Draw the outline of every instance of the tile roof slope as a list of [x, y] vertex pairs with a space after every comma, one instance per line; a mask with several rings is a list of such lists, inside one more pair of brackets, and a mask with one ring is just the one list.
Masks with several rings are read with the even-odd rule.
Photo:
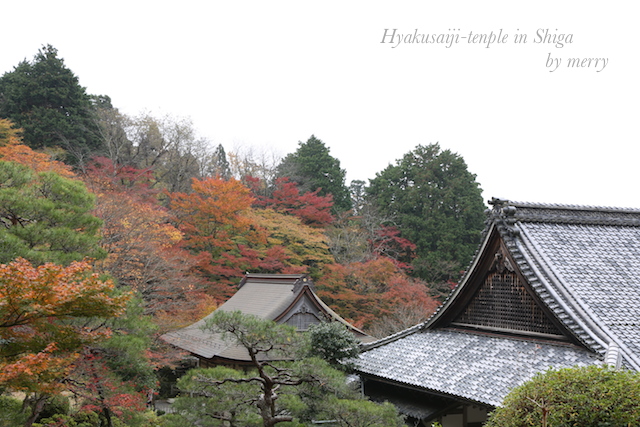
[[602, 355], [611, 343], [619, 345], [624, 362], [640, 370], [640, 210], [608, 208], [545, 206], [512, 203], [517, 221], [514, 225], [518, 232], [516, 240], [517, 248], [531, 267], [537, 271], [537, 277], [542, 284], [537, 291], [544, 298], [550, 299], [549, 305], [554, 311], [576, 334], [587, 345]]
[[595, 354], [574, 346], [542, 343], [530, 341], [437, 329], [413, 333], [361, 354], [358, 364], [358, 372], [395, 381], [399, 383], [458, 397], [486, 405], [498, 406], [514, 384], [520, 384], [531, 378], [538, 372], [546, 370], [551, 366], [558, 367], [586, 366], [599, 362]]
[[[294, 285], [290, 283], [257, 281], [247, 281], [231, 298], [218, 308], [218, 310], [229, 311], [240, 310], [247, 314], [251, 314], [264, 319], [272, 320], [291, 304], [295, 296], [292, 292]], [[220, 334], [212, 334], [201, 329], [211, 315], [185, 328], [165, 334], [162, 337], [166, 342], [205, 358], [211, 358], [215, 356], [241, 360], [249, 359], [245, 349], [228, 344], [221, 339]]]

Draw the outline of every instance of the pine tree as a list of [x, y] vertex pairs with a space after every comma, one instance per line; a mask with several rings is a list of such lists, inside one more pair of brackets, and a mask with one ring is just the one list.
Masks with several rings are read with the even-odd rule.
[[94, 196], [88, 192], [83, 183], [77, 180], [66, 178], [54, 172], [44, 172], [36, 173], [28, 167], [17, 163], [0, 161], [0, 240], [0, 263], [9, 262], [18, 257], [23, 257], [35, 263], [54, 262], [65, 265], [74, 260], [80, 260], [87, 256], [101, 258], [105, 255], [98, 245], [101, 221], [90, 213], [94, 206]]

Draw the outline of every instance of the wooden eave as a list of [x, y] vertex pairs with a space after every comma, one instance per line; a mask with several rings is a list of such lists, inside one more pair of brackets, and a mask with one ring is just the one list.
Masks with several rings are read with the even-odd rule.
[[469, 405], [473, 405], [485, 408], [489, 410], [495, 409], [495, 407], [482, 402], [477, 401], [460, 396], [437, 391], [435, 390], [403, 383], [367, 373], [359, 373], [365, 382], [369, 381], [396, 387], [404, 389], [408, 391], [421, 394], [426, 399], [433, 398], [450, 401], [450, 403], [437, 412], [431, 419], [451, 410], [453, 408], [462, 404]]

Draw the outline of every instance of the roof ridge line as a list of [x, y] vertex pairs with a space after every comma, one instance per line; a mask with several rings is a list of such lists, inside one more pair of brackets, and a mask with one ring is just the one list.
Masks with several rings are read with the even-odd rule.
[[516, 222], [533, 222], [567, 224], [615, 226], [629, 226], [640, 227], [640, 209], [622, 208], [601, 208], [589, 206], [565, 205], [537, 204], [513, 202], [494, 198], [488, 203], [494, 206], [486, 211], [489, 220], [497, 223], [511, 232], [516, 231], [514, 226]]
[[361, 344], [361, 349], [364, 351], [369, 350], [388, 343], [412, 334], [416, 332], [420, 332], [425, 322], [420, 323], [403, 330], [388, 336], [372, 342], [364, 344]]
[[558, 203], [546, 203], [532, 202], [514, 201], [507, 199], [494, 198], [488, 201], [488, 204], [495, 206], [496, 205], [505, 205], [526, 208], [538, 208], [564, 210], [588, 211], [603, 212], [628, 213], [640, 213], [640, 208], [607, 206], [597, 205], [562, 204]]

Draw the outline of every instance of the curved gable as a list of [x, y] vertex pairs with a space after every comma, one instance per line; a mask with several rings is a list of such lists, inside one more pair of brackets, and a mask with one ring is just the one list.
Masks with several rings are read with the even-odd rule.
[[567, 341], [577, 341], [573, 336], [544, 304], [527, 281], [518, 264], [514, 259], [497, 228], [493, 227], [490, 231], [473, 267], [465, 276], [456, 291], [427, 325], [429, 329], [448, 327], [453, 327], [491, 333], [506, 333], [522, 336]]

